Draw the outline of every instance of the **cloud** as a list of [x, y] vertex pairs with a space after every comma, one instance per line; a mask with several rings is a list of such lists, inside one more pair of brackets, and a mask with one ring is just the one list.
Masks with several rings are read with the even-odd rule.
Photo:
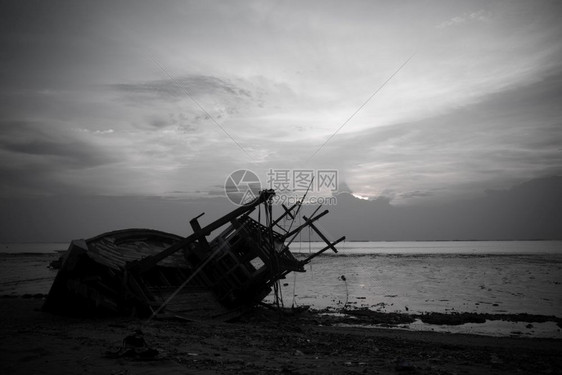
[[[1, 61], [0, 118], [44, 125], [31, 127], [18, 139], [12, 130], [5, 133], [15, 137], [3, 139], [2, 152], [18, 172], [42, 170], [44, 180], [106, 194], [165, 194], [170, 191], [213, 191], [231, 171], [244, 167], [252, 169], [317, 167], [339, 169], [357, 193], [370, 196], [391, 195], [396, 199], [423, 199], [412, 191], [431, 192], [436, 196], [449, 187], [473, 191], [497, 177], [491, 188], [504, 183], [508, 174], [552, 173], [560, 159], [551, 149], [559, 139], [554, 98], [560, 85], [551, 79], [560, 70], [560, 30], [554, 8], [515, 2], [493, 2], [476, 8], [458, 1], [439, 7], [415, 4], [391, 5], [383, 2], [355, 3], [311, 3], [298, 7], [288, 3], [265, 6], [250, 2], [223, 4], [116, 5], [110, 4], [43, 7], [35, 13], [25, 7], [2, 15], [7, 37], [0, 39], [0, 45], [13, 53]], [[306, 160], [416, 48], [416, 57], [311, 160]], [[29, 10], [32, 22], [19, 22]]]
[[422, 198], [429, 197], [435, 194], [433, 193], [435, 192], [427, 192], [417, 190], [415, 191], [405, 192], [401, 194], [400, 193], [400, 198], [403, 199]]
[[477, 11], [469, 13], [466, 13], [460, 16], [456, 16], [452, 18], [437, 25], [436, 28], [441, 29], [462, 25], [467, 24], [481, 22], [490, 22], [493, 17], [491, 13], [482, 9]]
[[[0, 150], [21, 160], [26, 158], [31, 162], [35, 161], [43, 163], [51, 161], [60, 167], [79, 168], [89, 168], [114, 162], [118, 159], [103, 152], [93, 144], [80, 138], [78, 133], [70, 132], [57, 129], [51, 124], [25, 122], [17, 121], [12, 122], [3, 121], [0, 126], [4, 130], [0, 136]], [[112, 130], [106, 131], [96, 131], [97, 134], [112, 134]]]
[[419, 191], [426, 193], [424, 200], [451, 198], [464, 194], [475, 195], [493, 186], [501, 187], [544, 175], [562, 174], [562, 154], [559, 146], [562, 142], [562, 129], [559, 125], [562, 119], [558, 104], [561, 100], [562, 74], [548, 77], [541, 81], [488, 95], [477, 102], [433, 117], [368, 129], [356, 133], [340, 134], [322, 152], [322, 162], [340, 169], [352, 191], [362, 196], [376, 197], [384, 195], [393, 197], [393, 205], [422, 201], [421, 196], [408, 193]]
[[[0, 154], [4, 163], [0, 172], [2, 176], [0, 190], [0, 194], [44, 194], [66, 192], [71, 191], [76, 174], [83, 174], [98, 168], [114, 164], [120, 161], [119, 151], [104, 147], [103, 143], [84, 137], [83, 132], [71, 131], [60, 124], [22, 121], [6, 121], [0, 121], [1, 134], [0, 139]], [[91, 135], [95, 137], [103, 136], [103, 133], [98, 135]]]
[[182, 77], [136, 83], [127, 83], [111, 84], [112, 88], [136, 98], [151, 100], [160, 100], [165, 101], [185, 99], [186, 95], [194, 98], [209, 95], [216, 95], [222, 97], [226, 95], [232, 97], [242, 97], [251, 98], [252, 94], [250, 91], [224, 79], [218, 77], [202, 75], [191, 75]]
[[[133, 83], [120, 83], [110, 85], [110, 89], [116, 91], [120, 97], [128, 105], [132, 106], [145, 116], [144, 120], [136, 122], [133, 126], [147, 129], [160, 130], [167, 128], [172, 128], [179, 132], [202, 132], [209, 133], [205, 129], [212, 128], [228, 138], [240, 139], [239, 134], [250, 134], [254, 133], [245, 119], [254, 117], [256, 112], [263, 111], [265, 100], [265, 89], [261, 85], [275, 86], [258, 77], [251, 80], [233, 77], [229, 79], [212, 76], [198, 75], [188, 75], [182, 77]], [[259, 128], [263, 131], [268, 131], [263, 127]], [[231, 126], [237, 129], [226, 129]]]

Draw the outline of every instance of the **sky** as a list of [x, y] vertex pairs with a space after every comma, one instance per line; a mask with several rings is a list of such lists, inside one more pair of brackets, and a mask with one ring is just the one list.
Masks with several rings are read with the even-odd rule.
[[487, 189], [501, 189], [535, 178], [562, 175], [562, 2], [541, 0], [431, 1], [94, 1], [0, 1], [0, 197], [5, 198], [68, 196], [152, 197], [178, 199], [224, 196], [223, 184], [230, 173], [243, 168], [256, 172], [264, 184], [268, 170], [337, 169], [339, 182], [358, 197], [374, 200], [383, 197], [399, 207], [480, 195]]

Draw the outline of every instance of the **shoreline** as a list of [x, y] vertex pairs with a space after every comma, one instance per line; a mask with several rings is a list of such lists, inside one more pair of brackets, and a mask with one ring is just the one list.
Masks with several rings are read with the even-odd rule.
[[[401, 312], [386, 312], [363, 307], [331, 308], [318, 309], [308, 306], [301, 306], [294, 309], [283, 307], [284, 315], [294, 315], [295, 311], [306, 312], [300, 317], [307, 317], [322, 326], [335, 326], [356, 327], [364, 329], [391, 329], [413, 331], [463, 334], [493, 337], [512, 337], [558, 339], [562, 340], [562, 318], [552, 315], [546, 315], [523, 313], [500, 313], [450, 312], [446, 313], [438, 312], [407, 313]], [[47, 295], [42, 293], [28, 293], [21, 295], [0, 295], [0, 301], [19, 300], [37, 300], [42, 304]], [[256, 309], [265, 308], [274, 309], [273, 304], [263, 303]], [[499, 329], [497, 325], [503, 325], [508, 328]]]
[[[253, 374], [287, 373], [292, 374], [394, 374], [398, 372], [425, 374], [529, 373], [562, 373], [562, 347], [560, 340], [516, 337], [498, 337], [393, 329], [346, 327], [332, 324], [316, 312], [306, 311], [296, 314], [285, 314], [261, 308], [255, 309], [233, 323], [215, 322], [188, 322], [181, 320], [153, 320], [148, 324], [136, 318], [79, 318], [54, 315], [40, 311], [42, 300], [38, 298], [1, 298], [0, 303], [2, 318], [0, 348], [2, 352], [2, 373], [11, 374], [39, 373], [44, 374], [79, 374], [83, 373], [136, 374]], [[141, 328], [148, 346], [159, 354], [151, 359], [108, 355], [123, 347], [123, 338]]]

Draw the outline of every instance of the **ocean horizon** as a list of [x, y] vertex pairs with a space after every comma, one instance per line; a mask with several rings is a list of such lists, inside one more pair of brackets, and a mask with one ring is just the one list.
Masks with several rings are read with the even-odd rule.
[[[364, 241], [346, 240], [336, 246], [339, 254], [401, 254], [447, 254], [537, 254], [541, 253], [552, 254], [562, 254], [562, 240], [437, 240], [427, 241], [423, 240], [405, 241]], [[66, 251], [71, 241], [65, 242], [0, 242], [0, 253], [11, 254], [25, 253], [30, 254], [45, 254]], [[325, 246], [325, 242], [315, 241], [295, 241], [290, 246], [291, 252], [300, 253], [313, 252], [319, 250]], [[326, 255], [334, 254], [329, 249]]]

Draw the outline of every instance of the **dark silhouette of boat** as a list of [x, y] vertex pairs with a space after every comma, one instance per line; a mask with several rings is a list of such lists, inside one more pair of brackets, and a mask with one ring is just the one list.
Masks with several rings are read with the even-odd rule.
[[[345, 239], [345, 236], [333, 242], [329, 241], [313, 223], [328, 212], [315, 211], [310, 218], [303, 216], [303, 223], [292, 230], [283, 229], [279, 224], [282, 219], [293, 216], [301, 207], [300, 201], [290, 208], [283, 207], [285, 212], [275, 220], [272, 216], [271, 199], [275, 194], [273, 190], [263, 190], [257, 198], [202, 228], [198, 221], [199, 216], [189, 221], [194, 232], [186, 237], [149, 229], [127, 229], [110, 232], [85, 240], [73, 240], [62, 260], [62, 264], [44, 304], [43, 309], [54, 313], [89, 315], [123, 315], [154, 316], [158, 314], [172, 315], [189, 319], [228, 319], [236, 316], [259, 303], [277, 287], [279, 281], [291, 272], [305, 272], [304, 265], [320, 254], [330, 249], [337, 253], [335, 245]], [[300, 261], [290, 252], [289, 245], [302, 229], [311, 227], [326, 243], [326, 247]], [[260, 223], [249, 216], [260, 205], [265, 206], [265, 223]], [[212, 232], [224, 228], [210, 242], [207, 238]]]

